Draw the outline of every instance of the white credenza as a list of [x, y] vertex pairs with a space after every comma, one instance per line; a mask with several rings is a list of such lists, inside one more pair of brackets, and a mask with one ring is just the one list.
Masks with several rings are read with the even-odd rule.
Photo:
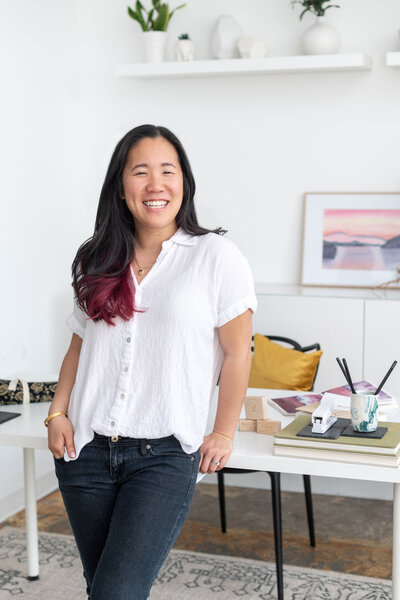
[[376, 290], [341, 288], [317, 288], [277, 284], [256, 284], [256, 291], [259, 304], [257, 312], [254, 316], [253, 332], [281, 335], [293, 338], [303, 345], [319, 342], [323, 351], [315, 386], [316, 393], [344, 383], [344, 379], [335, 360], [336, 356], [347, 358], [353, 380], [367, 379], [374, 383], [378, 384], [393, 361], [397, 359], [399, 363], [385, 386], [386, 390], [400, 399], [400, 290]]

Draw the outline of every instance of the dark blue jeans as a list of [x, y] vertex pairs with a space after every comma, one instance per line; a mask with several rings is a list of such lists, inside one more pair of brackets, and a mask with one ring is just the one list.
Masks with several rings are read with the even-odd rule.
[[145, 600], [149, 596], [151, 587], [161, 567], [176, 539], [188, 514], [194, 492], [200, 457], [200, 451], [190, 454], [185, 453], [174, 436], [150, 440], [120, 438], [114, 443], [110, 438], [95, 434], [94, 439], [83, 448], [77, 460], [66, 462], [62, 459], [55, 459], [56, 475], [82, 562], [89, 600]]

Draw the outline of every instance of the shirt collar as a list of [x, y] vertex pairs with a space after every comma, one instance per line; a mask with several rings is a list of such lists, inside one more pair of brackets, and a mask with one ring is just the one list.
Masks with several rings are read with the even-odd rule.
[[197, 237], [199, 236], [194, 236], [186, 232], [180, 227], [171, 238], [162, 243], [162, 247], [169, 246], [173, 243], [189, 246], [195, 245], [197, 242]]

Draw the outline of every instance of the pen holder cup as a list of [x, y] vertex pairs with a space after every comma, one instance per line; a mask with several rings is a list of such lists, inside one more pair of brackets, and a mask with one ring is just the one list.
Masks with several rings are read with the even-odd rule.
[[351, 420], [354, 431], [361, 432], [371, 432], [376, 430], [378, 425], [378, 410], [379, 406], [378, 401], [378, 396], [372, 394], [360, 393], [352, 394], [351, 395]]

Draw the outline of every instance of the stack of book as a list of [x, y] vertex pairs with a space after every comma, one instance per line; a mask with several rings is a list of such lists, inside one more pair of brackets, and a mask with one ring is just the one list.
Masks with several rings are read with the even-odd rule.
[[400, 423], [393, 423], [385, 422], [381, 425], [389, 429], [381, 439], [372, 438], [367, 435], [360, 437], [348, 437], [341, 436], [336, 440], [319, 437], [301, 437], [297, 435], [304, 427], [310, 424], [310, 417], [306, 415], [299, 415], [287, 426], [274, 436], [274, 455], [303, 458], [318, 459], [391, 467], [398, 467], [400, 463]]

